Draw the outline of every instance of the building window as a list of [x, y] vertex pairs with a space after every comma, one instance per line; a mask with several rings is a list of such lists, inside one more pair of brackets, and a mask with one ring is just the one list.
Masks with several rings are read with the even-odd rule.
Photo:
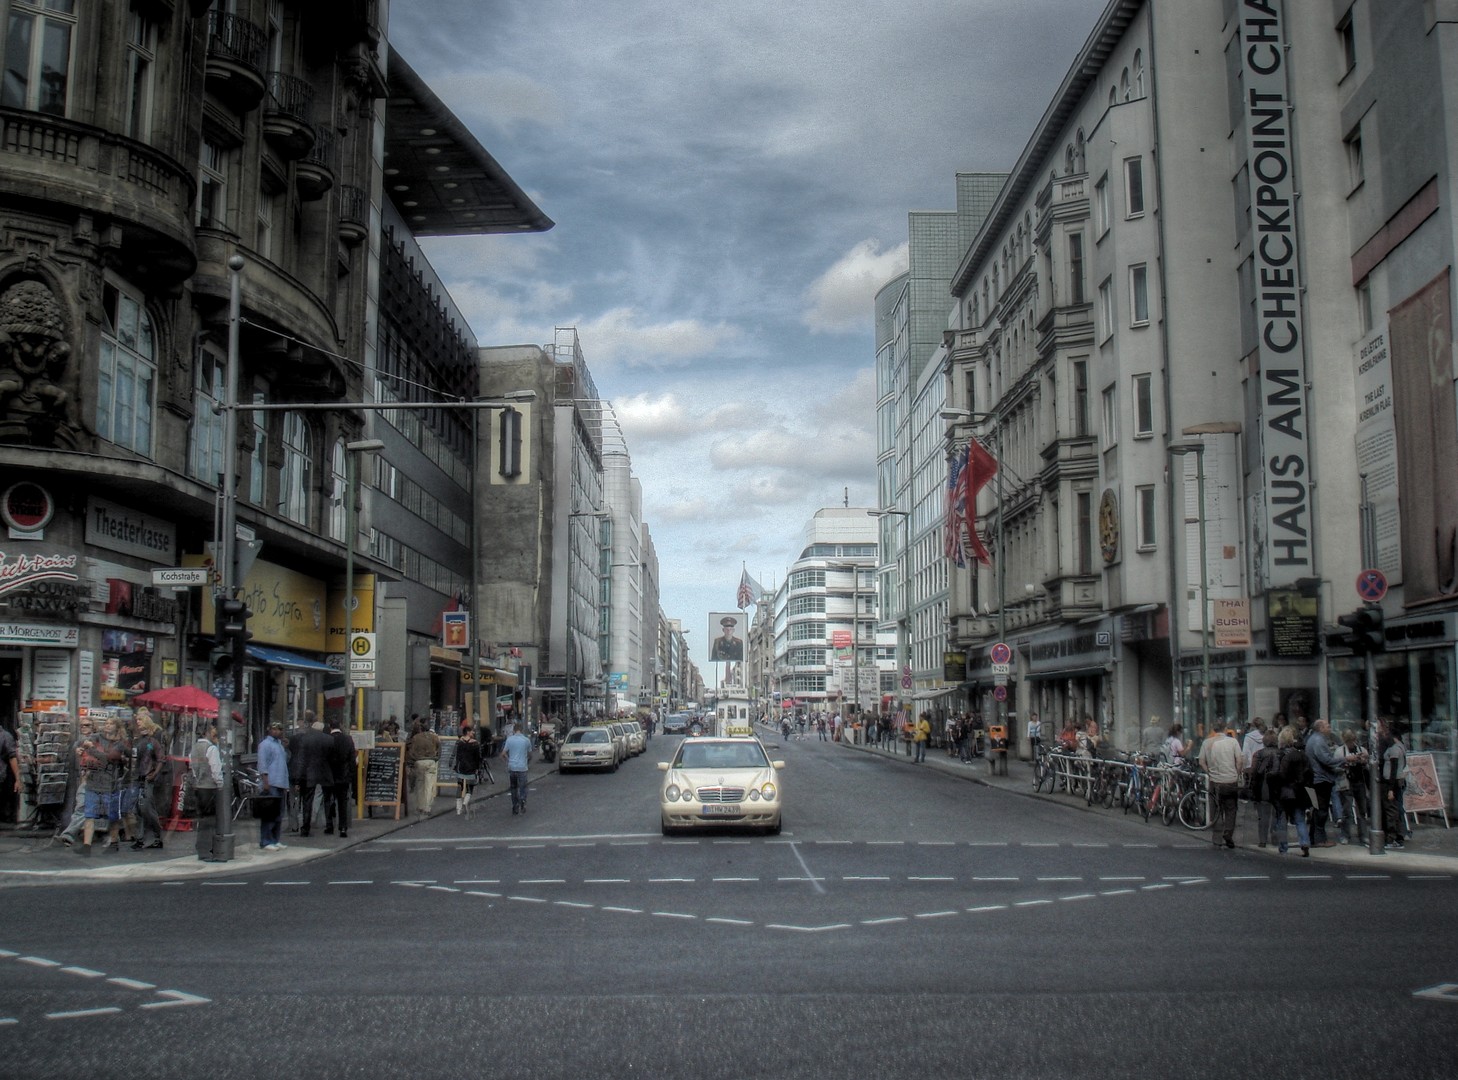
[[1136, 50], [1133, 61], [1134, 83], [1134, 96], [1140, 99], [1144, 98], [1144, 65], [1142, 55], [1142, 50]]
[[1125, 160], [1126, 200], [1126, 217], [1131, 218], [1142, 216], [1145, 211], [1145, 199], [1142, 166], [1142, 159], [1136, 157]]
[[1149, 309], [1147, 264], [1138, 264], [1130, 267], [1129, 275], [1130, 283], [1130, 310], [1131, 324], [1135, 326], [1148, 325], [1150, 318]]
[[1157, 543], [1157, 520], [1155, 510], [1155, 486], [1138, 486], [1135, 493], [1136, 511], [1136, 541], [1138, 549], [1142, 551], [1154, 550]]
[[200, 148], [197, 214], [197, 225], [220, 227], [224, 224], [226, 209], [227, 152], [217, 144], [204, 137]]
[[1342, 75], [1352, 72], [1356, 65], [1356, 50], [1354, 26], [1350, 12], [1343, 18], [1337, 29], [1339, 35], [1342, 67]]
[[1083, 236], [1081, 232], [1068, 233], [1068, 243], [1070, 286], [1070, 304], [1080, 305], [1086, 302], [1084, 278], [1085, 274]]
[[[252, 504], [262, 506], [265, 500], [268, 429], [268, 413], [264, 411], [255, 411], [251, 413], [252, 434], [252, 447], [249, 455], [248, 468], [248, 499]], [[265, 396], [261, 389], [256, 389], [252, 401], [256, 404], [265, 401]]]
[[277, 507], [279, 513], [289, 520], [305, 525], [309, 524], [309, 492], [312, 476], [311, 435], [305, 416], [297, 412], [288, 412], [283, 415], [281, 432], [282, 444], [282, 465], [279, 496]]
[[1370, 278], [1364, 278], [1356, 287], [1356, 299], [1360, 333], [1364, 336], [1372, 331], [1373, 326], [1372, 319], [1372, 303]]
[[1098, 333], [1100, 342], [1106, 339], [1113, 333], [1114, 317], [1114, 305], [1112, 283], [1112, 279], [1107, 279], [1099, 285], [1098, 308]]
[[1092, 495], [1088, 492], [1078, 492], [1076, 496], [1077, 535], [1075, 537], [1075, 574], [1084, 575], [1092, 574], [1093, 544], [1093, 528]]
[[1074, 434], [1079, 437], [1087, 437], [1090, 433], [1088, 366], [1087, 361], [1073, 361], [1074, 407]]
[[1354, 190], [1364, 182], [1364, 166], [1361, 128], [1360, 123], [1351, 130], [1344, 140], [1344, 147], [1347, 165], [1350, 189]]
[[67, 112], [72, 43], [77, 21], [74, 0], [11, 0], [6, 28], [5, 69], [0, 89], [0, 105], [62, 116]]
[[330, 483], [329, 538], [346, 542], [348, 525], [348, 500], [354, 496], [346, 492], [347, 474], [346, 448], [342, 439], [337, 439], [334, 445], [331, 457]]
[[1095, 186], [1094, 214], [1095, 220], [1095, 227], [1100, 238], [1108, 232], [1111, 223], [1110, 212], [1108, 176], [1104, 174]]
[[266, 186], [260, 189], [257, 207], [257, 225], [255, 249], [259, 256], [270, 261], [277, 262], [278, 258], [275, 250], [277, 233], [275, 228], [276, 212], [279, 201], [279, 196], [270, 192]]
[[1118, 440], [1117, 414], [1116, 407], [1116, 391], [1114, 385], [1109, 385], [1102, 393], [1103, 427], [1105, 446], [1110, 448], [1116, 445]]
[[156, 372], [156, 344], [150, 318], [141, 299], [108, 282], [103, 287], [103, 324], [99, 366], [97, 409], [97, 431], [100, 436], [119, 446], [150, 457]]
[[208, 484], [220, 484], [223, 473], [223, 416], [220, 407], [225, 397], [226, 359], [211, 347], [199, 350], [194, 368], [193, 420], [191, 426], [188, 471], [191, 476]]
[[156, 24], [135, 10], [129, 14], [127, 53], [128, 98], [127, 135], [139, 141], [147, 141], [151, 138], [153, 102], [153, 72], [157, 46], [158, 32]]
[[1153, 436], [1154, 431], [1152, 378], [1150, 374], [1133, 375], [1134, 434], [1136, 438]]

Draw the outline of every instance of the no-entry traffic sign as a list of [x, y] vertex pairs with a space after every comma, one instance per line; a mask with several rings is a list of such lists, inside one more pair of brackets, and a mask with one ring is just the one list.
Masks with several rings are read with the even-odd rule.
[[1388, 583], [1385, 575], [1380, 569], [1364, 569], [1356, 578], [1356, 590], [1360, 599], [1369, 602], [1380, 602], [1388, 592]]

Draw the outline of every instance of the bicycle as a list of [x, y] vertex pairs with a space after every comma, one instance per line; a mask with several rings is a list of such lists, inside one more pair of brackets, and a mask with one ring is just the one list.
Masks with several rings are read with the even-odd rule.
[[1193, 786], [1181, 797], [1179, 808], [1179, 819], [1185, 827], [1195, 832], [1211, 827], [1211, 813], [1208, 780], [1206, 774], [1200, 773], [1192, 778]]
[[1054, 770], [1050, 751], [1040, 743], [1036, 749], [1033, 765], [1033, 783], [1035, 792], [1041, 792], [1046, 782], [1051, 793], [1052, 788], [1052, 778]]

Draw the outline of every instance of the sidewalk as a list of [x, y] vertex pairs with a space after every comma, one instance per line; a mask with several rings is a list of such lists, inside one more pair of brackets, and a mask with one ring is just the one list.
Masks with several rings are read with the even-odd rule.
[[[1031, 763], [1012, 759], [1008, 761], [1007, 775], [993, 774], [987, 758], [979, 758], [966, 765], [947, 755], [945, 748], [929, 749], [923, 764], [915, 764], [898, 743], [894, 751], [842, 741], [842, 745], [854, 751], [878, 757], [911, 769], [929, 769], [1025, 797], [1065, 806], [1077, 811], [1111, 816], [1143, 825], [1142, 819], [1119, 808], [1089, 807], [1083, 798], [1060, 793], [1040, 794], [1033, 790]], [[1440, 818], [1423, 817], [1402, 851], [1388, 849], [1382, 856], [1372, 856], [1366, 845], [1350, 844], [1327, 848], [1313, 848], [1307, 866], [1322, 862], [1347, 866], [1401, 870], [1408, 872], [1458, 873], [1458, 828], [1445, 829]], [[1234, 839], [1239, 848], [1275, 858], [1292, 859], [1292, 853], [1282, 857], [1274, 844], [1264, 849], [1258, 847], [1256, 815], [1250, 803], [1241, 802]], [[1210, 838], [1209, 831], [1193, 832], [1176, 823], [1167, 827], [1151, 818], [1147, 827], [1185, 838]], [[1300, 858], [1293, 831], [1291, 842], [1296, 859]], [[1330, 838], [1336, 839], [1335, 830], [1330, 830]]]
[[[282, 851], [266, 852], [258, 847], [258, 822], [243, 815], [234, 824], [234, 857], [226, 863], [206, 863], [196, 858], [193, 832], [166, 832], [163, 849], [134, 851], [124, 842], [119, 853], [104, 852], [102, 839], [95, 842], [89, 857], [52, 839], [50, 834], [8, 826], [0, 831], [0, 887], [33, 884], [126, 882], [176, 880], [289, 868], [400, 830], [420, 820], [414, 812], [393, 819], [393, 810], [376, 807], [374, 817], [357, 818], [350, 823], [347, 838], [323, 834], [319, 823], [307, 839], [284, 831]], [[484, 801], [509, 792], [504, 759], [495, 769], [496, 783], [478, 783], [475, 789], [475, 813], [482, 814]], [[454, 814], [454, 797], [438, 796], [430, 816]], [[533, 781], [555, 770], [555, 766], [536, 761], [529, 775]]]

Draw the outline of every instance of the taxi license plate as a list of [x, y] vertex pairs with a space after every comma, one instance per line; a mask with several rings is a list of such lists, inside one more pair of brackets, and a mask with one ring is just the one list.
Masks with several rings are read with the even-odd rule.
[[701, 812], [703, 816], [737, 816], [741, 814], [741, 807], [737, 804], [710, 804], [702, 807]]

